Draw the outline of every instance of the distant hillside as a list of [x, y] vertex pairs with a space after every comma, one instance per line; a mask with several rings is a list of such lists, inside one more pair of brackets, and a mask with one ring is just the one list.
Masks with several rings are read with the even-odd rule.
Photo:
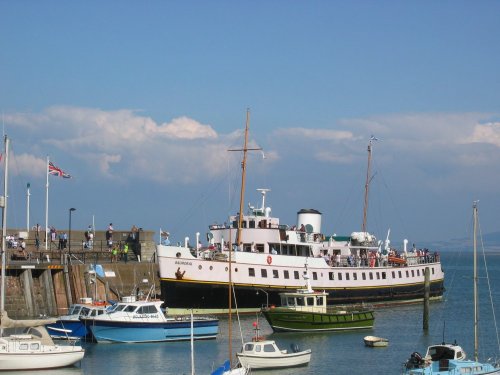
[[[434, 251], [454, 251], [464, 249], [472, 248], [472, 238], [459, 238], [445, 241], [424, 242], [420, 243], [417, 247], [423, 248], [428, 248]], [[490, 251], [500, 251], [500, 232], [491, 232], [493, 233], [483, 234], [482, 238], [482, 242], [485, 248]], [[481, 241], [478, 237], [478, 246], [481, 246]]]

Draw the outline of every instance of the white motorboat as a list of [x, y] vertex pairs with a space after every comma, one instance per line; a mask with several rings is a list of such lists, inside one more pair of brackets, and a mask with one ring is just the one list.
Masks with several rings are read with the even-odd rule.
[[373, 336], [365, 336], [363, 340], [364, 340], [365, 345], [369, 347], [387, 347], [389, 343], [389, 339]]
[[254, 341], [245, 343], [241, 352], [237, 353], [237, 356], [240, 362], [244, 367], [248, 367], [252, 369], [263, 369], [284, 368], [308, 365], [311, 358], [311, 348], [300, 352], [296, 345], [292, 345], [292, 350], [290, 351], [279, 349], [274, 340], [265, 340], [263, 341]]

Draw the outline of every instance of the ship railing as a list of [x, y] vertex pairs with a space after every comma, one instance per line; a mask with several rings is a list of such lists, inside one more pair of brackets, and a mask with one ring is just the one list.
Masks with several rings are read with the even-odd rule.
[[361, 257], [357, 255], [348, 255], [350, 256], [343, 255], [339, 257], [334, 256], [324, 256], [325, 262], [332, 267], [353, 267], [366, 268], [390, 266], [395, 267], [418, 265], [432, 263], [439, 263], [439, 254], [436, 253], [430, 254], [424, 255], [412, 255], [397, 257]]

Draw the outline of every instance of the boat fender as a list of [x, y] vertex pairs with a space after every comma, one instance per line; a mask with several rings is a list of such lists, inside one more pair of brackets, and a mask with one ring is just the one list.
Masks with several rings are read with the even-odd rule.
[[270, 265], [272, 262], [272, 257], [269, 255], [267, 258], [267, 263]]

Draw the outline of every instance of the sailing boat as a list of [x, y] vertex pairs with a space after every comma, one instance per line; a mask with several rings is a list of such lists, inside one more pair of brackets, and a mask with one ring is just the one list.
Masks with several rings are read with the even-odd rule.
[[[229, 359], [225, 361], [223, 365], [216, 369], [211, 375], [244, 375], [248, 374], [250, 369], [239, 364], [233, 368], [232, 363], [232, 301], [233, 295], [232, 272], [232, 249], [230, 249], [228, 257], [229, 282], [228, 283], [228, 334], [229, 338], [228, 343], [228, 347]], [[242, 174], [240, 196], [240, 204], [236, 242], [237, 246], [242, 243], [241, 234], [243, 215], [243, 208], [246, 173], [246, 162], [248, 147], [247, 148], [248, 138], [249, 114], [249, 110], [247, 110], [245, 131], [244, 140], [244, 146], [242, 150], [229, 150], [232, 151], [243, 151]], [[229, 239], [229, 243], [231, 244], [231, 239]]]
[[[6, 221], [7, 216], [8, 164], [9, 140], [6, 135], [4, 139], [5, 147], [4, 190], [3, 203], [2, 250], [0, 304], [0, 371], [9, 370], [24, 370], [47, 369], [70, 366], [82, 360], [84, 356], [84, 350], [81, 346], [73, 345], [55, 345], [44, 326], [46, 324], [54, 323], [57, 319], [31, 320], [13, 320], [8, 317], [5, 307], [6, 251], [6, 245], [5, 241], [7, 228]], [[16, 333], [22, 328], [22, 334]]]
[[405, 364], [403, 375], [446, 375], [457, 374], [480, 375], [487, 375], [500, 374], [500, 369], [497, 364], [478, 362], [478, 291], [477, 260], [477, 247], [476, 240], [478, 217], [477, 201], [473, 202], [473, 212], [474, 234], [473, 238], [474, 270], [473, 282], [474, 288], [474, 360], [466, 360], [464, 351], [460, 346], [448, 344], [433, 345], [428, 348], [426, 356], [422, 358], [420, 354], [416, 352], [412, 353], [410, 358]]

